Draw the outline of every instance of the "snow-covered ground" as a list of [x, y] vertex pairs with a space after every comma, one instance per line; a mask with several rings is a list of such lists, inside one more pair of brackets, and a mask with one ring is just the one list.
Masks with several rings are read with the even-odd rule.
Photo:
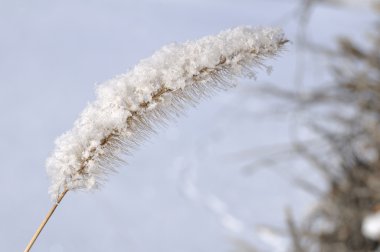
[[[250, 112], [266, 110], [265, 99], [244, 101], [240, 98], [247, 85], [255, 85], [255, 81], [243, 81], [241, 86], [203, 102], [195, 109], [189, 109], [187, 115], [154, 136], [128, 159], [129, 166], [121, 167], [119, 174], [113, 175], [101, 191], [94, 193], [69, 193], [36, 243], [34, 251], [60, 252], [65, 251], [97, 252], [106, 251], [171, 251], [180, 252], [227, 251], [233, 246], [233, 239], [243, 239], [269, 251], [281, 251], [287, 242], [279, 237], [273, 237], [263, 225], [271, 225], [282, 229], [285, 225], [284, 207], [291, 207], [297, 219], [305, 215], [314, 199], [293, 185], [293, 178], [299, 176], [314, 179], [315, 174], [299, 165], [287, 162], [274, 168], [262, 166], [247, 175], [241, 171], [258, 155], [256, 150], [272, 151], [271, 147], [289, 142], [288, 132], [289, 124], [287, 117], [263, 119]], [[125, 1], [121, 0], [101, 1], [70, 0], [66, 1], [22, 1], [0, 0], [0, 111], [1, 117], [0, 168], [0, 251], [22, 251], [51, 204], [47, 191], [49, 182], [45, 173], [45, 160], [52, 151], [55, 138], [69, 128], [87, 103], [94, 99], [94, 85], [126, 71], [143, 58], [150, 56], [155, 50], [168, 43], [193, 39], [239, 25], [278, 25], [283, 27], [290, 40], [294, 41], [297, 27], [294, 21], [298, 1], [239, 0], [235, 1]], [[332, 45], [335, 34], [347, 34], [360, 38], [373, 19], [368, 10], [351, 8], [338, 10], [326, 5], [314, 10], [309, 28], [313, 39]], [[289, 44], [288, 49], [273, 65], [275, 70], [269, 77], [264, 73], [258, 73], [258, 82], [269, 81], [292, 88], [296, 62], [295, 45]]]

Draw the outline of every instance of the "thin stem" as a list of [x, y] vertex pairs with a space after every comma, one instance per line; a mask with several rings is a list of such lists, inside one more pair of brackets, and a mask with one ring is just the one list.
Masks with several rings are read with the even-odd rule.
[[52, 207], [34, 234], [32, 238], [24, 251], [25, 252], [29, 252], [39, 235], [49, 220], [52, 215], [68, 191], [68, 189], [67, 189], [61, 193], [58, 198], [57, 201]]

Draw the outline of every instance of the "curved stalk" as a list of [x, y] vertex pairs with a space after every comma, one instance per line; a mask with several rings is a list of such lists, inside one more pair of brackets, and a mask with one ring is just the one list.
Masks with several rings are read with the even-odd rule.
[[64, 197], [68, 191], [68, 189], [67, 189], [61, 193], [58, 198], [57, 201], [52, 207], [34, 234], [32, 238], [25, 249], [24, 252], [29, 252], [39, 235], [49, 220]]

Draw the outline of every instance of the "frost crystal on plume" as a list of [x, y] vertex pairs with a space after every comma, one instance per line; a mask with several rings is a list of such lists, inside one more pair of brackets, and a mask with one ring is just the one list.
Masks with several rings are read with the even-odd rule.
[[191, 41], [180, 44], [172, 44], [164, 47], [158, 51], [150, 58], [143, 60], [129, 72], [118, 76], [97, 87], [97, 99], [87, 106], [75, 123], [73, 128], [58, 138], [55, 143], [55, 150], [47, 161], [47, 171], [51, 181], [50, 193], [54, 199], [63, 190], [89, 189], [97, 188], [105, 179], [108, 173], [112, 172], [120, 154], [127, 153], [153, 130], [158, 125], [173, 117], [188, 104], [193, 104], [214, 91], [230, 87], [234, 77], [254, 75], [251, 68], [263, 66], [262, 60], [276, 55], [287, 41], [281, 30], [270, 28], [237, 27], [223, 32], [215, 36], [208, 36], [195, 41]]

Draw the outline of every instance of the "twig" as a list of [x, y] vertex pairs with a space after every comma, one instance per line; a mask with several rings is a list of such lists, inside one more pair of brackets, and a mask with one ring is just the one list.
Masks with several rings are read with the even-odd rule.
[[299, 231], [296, 226], [293, 219], [292, 214], [290, 209], [286, 209], [286, 213], [287, 221], [288, 228], [290, 233], [293, 244], [294, 250], [296, 252], [306, 252], [301, 243], [301, 238], [299, 232]]
[[49, 220], [64, 197], [65, 195], [68, 191], [68, 189], [67, 189], [61, 193], [58, 198], [57, 201], [52, 207], [44, 219], [41, 223], [37, 230], [34, 234], [32, 238], [24, 251], [25, 252], [29, 252], [39, 235]]

